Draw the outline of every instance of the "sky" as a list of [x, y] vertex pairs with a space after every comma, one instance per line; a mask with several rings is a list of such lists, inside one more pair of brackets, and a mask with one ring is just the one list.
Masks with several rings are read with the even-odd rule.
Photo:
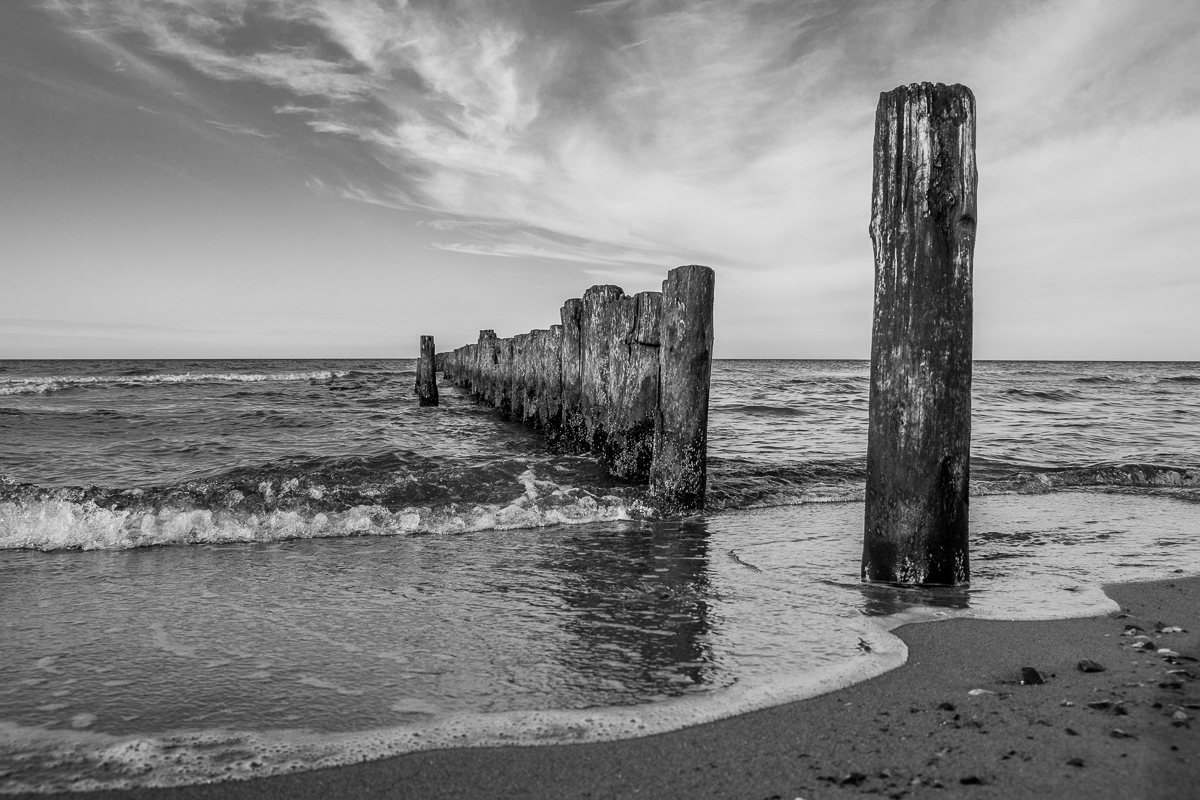
[[607, 1], [535, 0], [2, 0], [0, 21], [0, 358], [413, 357], [421, 334], [434, 334], [442, 351], [474, 340], [480, 327], [508, 336], [557, 323], [561, 302], [594, 284], [614, 283], [631, 292], [656, 289], [673, 266], [700, 262], [716, 269], [716, 358], [868, 358], [874, 269], [869, 233], [873, 123], [879, 93], [920, 80], [966, 84], [977, 97], [978, 233], [975, 254], [974, 356], [983, 359], [1200, 360], [1200, 5], [1192, 0], [888, 0]]

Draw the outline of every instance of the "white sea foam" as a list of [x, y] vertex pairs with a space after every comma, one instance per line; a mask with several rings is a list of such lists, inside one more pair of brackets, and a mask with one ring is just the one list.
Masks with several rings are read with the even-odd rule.
[[358, 505], [346, 510], [309, 513], [282, 509], [260, 514], [240, 514], [229, 510], [165, 508], [155, 511], [104, 508], [94, 503], [57, 499], [0, 502], [0, 549], [66, 550], [128, 549], [157, 545], [262, 542], [323, 537], [428, 533], [462, 533], [486, 530], [503, 530], [623, 520], [652, 513], [638, 503], [613, 496], [597, 496], [537, 478], [530, 469], [519, 476], [525, 492], [507, 504], [477, 504], [466, 506], [407, 507], [393, 511], [378, 505]]
[[28, 394], [42, 394], [77, 387], [97, 385], [145, 385], [212, 382], [245, 383], [327, 380], [348, 375], [346, 371], [326, 370], [268, 373], [185, 373], [146, 375], [74, 375], [0, 378], [0, 396]]
[[872, 624], [862, 638], [871, 651], [840, 664], [794, 672], [766, 682], [740, 684], [712, 694], [686, 696], [650, 704], [579, 710], [516, 711], [484, 714], [466, 713], [442, 715], [420, 712], [426, 720], [416, 724], [348, 733], [321, 733], [305, 730], [233, 731], [175, 731], [153, 735], [116, 736], [97, 732], [30, 727], [0, 721], [0, 752], [38, 777], [29, 783], [12, 777], [0, 784], [2, 792], [48, 792], [174, 786], [216, 781], [241, 780], [346, 765], [420, 751], [449, 748], [601, 742], [656, 734], [827, 693], [876, 676], [902, 665], [908, 656], [905, 644], [882, 627]]

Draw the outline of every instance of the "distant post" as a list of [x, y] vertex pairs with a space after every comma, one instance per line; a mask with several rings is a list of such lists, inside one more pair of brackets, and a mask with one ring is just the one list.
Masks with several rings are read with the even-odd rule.
[[876, 257], [862, 578], [866, 580], [912, 584], [959, 584], [969, 582], [968, 510], [972, 351], [972, 274], [976, 224], [975, 97], [966, 86], [923, 83], [903, 86], [881, 94], [876, 115], [871, 232]]
[[436, 380], [436, 358], [434, 337], [430, 335], [422, 335], [420, 354], [417, 365], [416, 390], [419, 400], [419, 406], [437, 406], [439, 401]]
[[706, 484], [707, 422], [713, 339], [714, 270], [706, 266], [688, 265], [670, 270], [662, 288], [659, 327], [659, 403], [655, 415], [653, 453], [650, 474], [651, 492], [661, 500], [678, 507], [703, 510]]

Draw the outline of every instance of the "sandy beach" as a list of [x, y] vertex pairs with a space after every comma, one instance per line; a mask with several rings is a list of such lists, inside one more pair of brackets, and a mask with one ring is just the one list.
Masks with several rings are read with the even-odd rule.
[[[908, 625], [896, 630], [909, 647], [909, 659], [901, 669], [827, 695], [662, 735], [601, 744], [432, 751], [353, 766], [253, 781], [164, 789], [58, 795], [72, 797], [189, 800], [193, 798], [681, 798], [741, 798], [794, 800], [874, 794], [889, 797], [1200, 798], [1200, 690], [1194, 676], [1200, 675], [1200, 577], [1105, 587], [1122, 612], [1094, 618], [1031, 622], [960, 620]], [[1036, 668], [1044, 684], [1022, 684], [1024, 667]], [[1084, 659], [1105, 667], [1103, 671], [1083, 671]]]

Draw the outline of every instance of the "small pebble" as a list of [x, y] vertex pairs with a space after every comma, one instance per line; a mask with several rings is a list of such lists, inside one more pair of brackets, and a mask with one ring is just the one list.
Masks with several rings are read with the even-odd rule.
[[1084, 767], [1085, 763], [1081, 758], [1076, 757], [1074, 758], [1068, 759], [1066, 763], [1071, 766], [1078, 767]]
[[857, 786], [866, 780], [867, 776], [863, 773], [859, 772], [851, 772], [841, 777], [839, 784], [844, 786], [849, 785]]

